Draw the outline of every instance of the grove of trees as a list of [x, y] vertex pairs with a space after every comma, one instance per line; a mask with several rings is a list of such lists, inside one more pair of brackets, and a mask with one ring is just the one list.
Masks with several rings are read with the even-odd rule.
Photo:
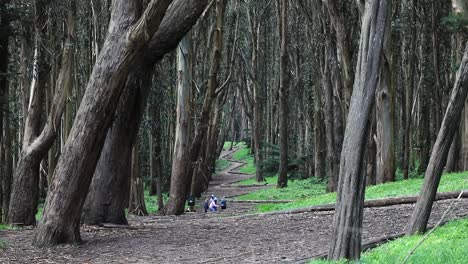
[[[277, 188], [287, 188], [289, 178], [314, 178], [327, 182], [327, 192], [338, 192], [328, 259], [360, 259], [364, 195], [366, 186], [410, 178], [417, 174], [425, 174], [425, 182], [407, 230], [408, 234], [425, 231], [442, 172], [468, 171], [468, 111], [465, 107], [468, 88], [467, 3], [463, 0], [443, 1], [421, 0], [403, 1], [381, 0], [113, 0], [1, 0], [0, 5], [0, 128], [0, 222], [21, 226], [36, 225], [33, 245], [41, 247], [81, 241], [80, 224], [98, 225], [103, 223], [128, 224], [126, 213], [146, 215], [145, 188], [154, 196], [161, 214], [178, 215], [184, 213], [187, 197], [201, 197], [212, 179], [216, 162], [226, 141], [245, 141], [255, 157], [257, 182], [263, 182], [266, 176], [278, 173]], [[44, 209], [42, 219], [36, 223], [38, 208]]]

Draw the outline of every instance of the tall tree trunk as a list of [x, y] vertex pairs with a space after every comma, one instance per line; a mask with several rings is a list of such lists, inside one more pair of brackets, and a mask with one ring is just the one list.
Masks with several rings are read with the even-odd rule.
[[403, 178], [408, 179], [409, 175], [410, 165], [411, 147], [412, 143], [411, 136], [412, 114], [413, 99], [414, 83], [414, 79], [416, 63], [416, 12], [417, 0], [413, 0], [411, 8], [411, 18], [409, 40], [409, 45], [404, 45], [408, 42], [404, 42], [403, 47], [407, 56], [407, 61], [406, 63], [407, 67], [405, 73], [405, 79], [406, 83], [405, 87], [405, 107], [404, 105], [405, 119], [406, 123], [404, 125], [405, 134], [404, 139], [404, 145]]
[[[37, 61], [38, 79], [33, 84], [32, 98], [30, 102], [25, 124], [21, 155], [19, 160], [14, 178], [10, 203], [8, 223], [14, 225], [35, 225], [36, 222], [35, 215], [37, 211], [39, 178], [39, 167], [43, 156], [50, 146], [46, 146], [45, 150], [37, 147], [38, 142], [41, 142], [39, 136], [44, 95], [47, 88], [48, 77], [50, 70], [47, 60], [45, 48], [41, 45], [41, 38], [45, 37], [47, 16], [46, 12], [47, 4], [45, 0], [37, 0], [35, 4], [35, 20]], [[67, 55], [63, 55], [64, 60], [68, 59]]]
[[151, 67], [137, 71], [129, 75], [125, 88], [121, 95], [112, 126], [107, 133], [103, 149], [96, 167], [89, 191], [85, 201], [81, 218], [84, 223], [91, 225], [98, 225], [104, 223], [123, 224], [127, 224], [125, 212], [129, 195], [131, 168], [132, 147], [135, 143], [137, 137], [140, 124], [145, 108], [147, 95], [151, 85]]
[[[185, 179], [189, 179], [195, 169], [192, 165], [196, 163], [199, 158], [203, 144], [208, 128], [213, 103], [217, 97], [218, 75], [220, 67], [223, 43], [223, 23], [227, 0], [216, 0], [216, 26], [214, 30], [213, 43], [208, 81], [207, 82], [207, 86], [203, 102], [199, 122], [195, 130], [195, 134], [190, 147], [190, 168], [187, 170], [188, 174]], [[172, 212], [168, 211], [167, 213], [178, 214], [182, 213], [184, 203], [180, 202], [185, 201], [187, 193], [179, 193], [183, 196], [177, 197], [176, 205], [173, 206]], [[188, 186], [190, 182], [188, 183], [183, 183], [186, 192], [189, 190]], [[183, 178], [185, 176], [179, 176]], [[171, 204], [171, 198], [169, 202]]]
[[281, 38], [280, 57], [280, 77], [279, 100], [279, 116], [280, 128], [279, 138], [280, 144], [280, 159], [278, 181], [278, 188], [282, 188], [287, 187], [288, 179], [288, 126], [289, 112], [288, 105], [289, 83], [288, 48], [288, 0], [281, 0], [281, 30], [280, 34]]
[[[75, 140], [67, 141], [54, 173], [52, 185], [45, 203], [45, 209], [43, 219], [35, 232], [34, 245], [39, 246], [46, 246], [60, 243], [77, 242], [81, 240], [79, 227], [81, 211], [99, 158], [104, 144], [108, 128], [111, 126], [114, 115], [108, 113], [114, 113], [131, 66], [142, 58], [145, 46], [155, 34], [172, 0], [152, 0], [144, 12], [142, 18], [138, 20], [140, 9], [134, 2], [120, 1], [114, 1], [112, 16], [107, 37], [93, 70], [73, 126], [69, 136]], [[128, 37], [121, 38], [122, 34]]]
[[177, 91], [177, 119], [176, 134], [174, 152], [174, 158], [172, 164], [172, 170], [170, 191], [170, 195], [167, 212], [168, 215], [178, 215], [184, 212], [187, 189], [190, 183], [189, 167], [191, 166], [190, 161], [190, 142], [191, 104], [191, 86], [192, 76], [190, 72], [190, 61], [191, 39], [190, 33], [184, 37], [179, 45], [177, 56], [177, 68], [178, 72]]
[[[11, 140], [7, 138], [10, 134], [9, 115], [9, 92], [8, 67], [10, 54], [9, 53], [10, 23], [8, 16], [7, 5], [11, 1], [3, 1], [0, 4], [0, 132], [0, 148], [4, 148], [1, 156], [0, 154], [0, 163], [5, 164], [5, 168], [0, 167], [0, 223], [8, 214], [8, 202], [10, 194], [9, 188], [10, 186], [9, 181], [11, 181], [11, 175], [9, 175], [8, 167], [9, 155], [11, 158]], [[8, 151], [8, 145], [9, 147], [9, 154]]]
[[[395, 164], [394, 135], [394, 90], [392, 84], [391, 70], [392, 66], [391, 33], [390, 20], [388, 20], [384, 44], [384, 50], [379, 81], [378, 89], [376, 93], [376, 159], [376, 184], [393, 181], [395, 180]], [[388, 11], [391, 12], [390, 8]]]
[[341, 157], [336, 207], [333, 223], [333, 229], [328, 258], [335, 260], [343, 258], [352, 259], [359, 259], [361, 246], [361, 240], [365, 178], [362, 168], [365, 145], [368, 134], [368, 120], [374, 102], [382, 58], [383, 45], [390, 4], [390, 0], [367, 0], [362, 21], [360, 44], [353, 94], [351, 101]]
[[445, 115], [434, 146], [432, 152], [425, 175], [424, 182], [417, 202], [407, 229], [407, 234], [413, 234], [419, 232], [425, 232], [430, 215], [433, 203], [441, 177], [443, 170], [453, 138], [459, 126], [461, 116], [468, 92], [468, 45], [467, 46], [457, 74], [457, 79], [455, 83]]
[[131, 174], [131, 184], [129, 206], [129, 210], [128, 208], [129, 213], [140, 216], [148, 215], [146, 208], [144, 197], [144, 191], [143, 180], [141, 176], [140, 169], [138, 140], [137, 139], [132, 151]]

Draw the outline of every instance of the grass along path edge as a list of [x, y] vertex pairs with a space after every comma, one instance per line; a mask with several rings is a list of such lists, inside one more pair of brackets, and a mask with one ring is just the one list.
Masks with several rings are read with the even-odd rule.
[[[279, 204], [262, 204], [257, 206], [257, 212], [262, 212], [281, 211], [333, 203], [336, 201], [336, 193], [325, 193], [325, 183], [315, 182], [309, 179], [305, 180], [300, 180], [292, 181], [288, 184], [288, 188], [280, 189], [273, 188], [261, 190], [237, 197], [238, 200], [293, 200], [295, 202]], [[405, 180], [378, 185], [366, 187], [366, 200], [418, 195], [423, 182], [422, 178]], [[447, 192], [459, 191], [468, 189], [468, 172], [445, 174], [442, 178], [438, 189], [438, 193]]]

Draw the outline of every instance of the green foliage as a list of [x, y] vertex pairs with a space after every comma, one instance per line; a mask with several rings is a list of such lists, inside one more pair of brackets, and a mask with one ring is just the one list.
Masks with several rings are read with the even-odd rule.
[[6, 230], [11, 228], [9, 226], [4, 224], [0, 224], [0, 230]]
[[[149, 190], [146, 190], [145, 188], [144, 195], [145, 203], [147, 211], [150, 214], [154, 214], [158, 213], [157, 200], [157, 196], [152, 196], [149, 194]], [[167, 193], [163, 193], [163, 200], [164, 204], [167, 204], [169, 198]]]
[[441, 19], [442, 25], [443, 26], [450, 32], [454, 33], [458, 33], [464, 30], [468, 25], [468, 19], [461, 14], [457, 13], [458, 14], [451, 14]]
[[42, 219], [44, 207], [44, 203], [40, 203], [38, 207], [38, 209], [36, 215], [36, 221], [38, 221]]
[[[264, 197], [256, 199], [263, 200], [266, 195], [270, 197], [276, 197], [273, 199], [286, 200], [291, 199], [295, 200], [294, 202], [282, 204], [268, 204], [258, 205], [257, 210], [260, 212], [264, 212], [280, 210], [285, 210], [304, 207], [330, 203], [334, 203], [336, 200], [336, 193], [330, 193], [324, 194], [325, 187], [325, 183], [319, 183], [317, 189], [312, 188], [313, 191], [322, 188], [322, 192], [310, 191], [312, 190], [305, 191], [306, 198], [299, 198], [300, 194], [299, 187], [293, 187], [295, 183], [291, 182], [287, 189], [292, 188], [291, 193], [297, 193], [298, 198], [295, 198], [289, 194], [285, 195], [283, 190], [274, 188], [267, 190], [261, 190], [238, 198], [251, 200], [256, 198], [254, 197]], [[366, 188], [366, 199], [376, 199], [390, 197], [417, 195], [420, 191], [424, 179], [409, 179], [409, 180], [393, 182], [369, 187]], [[444, 175], [441, 180], [438, 190], [440, 192], [446, 192], [460, 190], [468, 188], [468, 172], [464, 172], [460, 173], [453, 173]], [[280, 195], [273, 195], [275, 191]], [[272, 193], [263, 194], [267, 191]], [[301, 182], [299, 179], [297, 182]], [[305, 181], [309, 180], [301, 180]]]
[[[423, 263], [452, 263], [457, 264], [468, 263], [468, 219], [464, 219], [449, 223], [437, 229], [431, 234], [427, 238], [415, 251], [411, 256], [407, 263], [412, 263], [416, 264]], [[422, 235], [415, 235], [401, 238], [383, 245], [363, 254], [361, 258], [360, 262], [349, 262], [343, 261], [334, 262], [321, 260], [309, 262], [315, 264], [322, 264], [362, 263], [368, 264], [391, 263], [402, 263], [405, 258], [414, 247], [420, 242], [423, 237]]]

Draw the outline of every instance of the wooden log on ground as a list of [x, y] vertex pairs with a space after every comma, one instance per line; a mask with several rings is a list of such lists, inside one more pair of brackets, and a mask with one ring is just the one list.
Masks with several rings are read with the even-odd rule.
[[[235, 216], [231, 218], [254, 216], [279, 215], [282, 214], [292, 214], [312, 212], [330, 211], [334, 211], [335, 207], [335, 204], [324, 204], [320, 205], [300, 208], [287, 210], [278, 211], [263, 213], [251, 214], [240, 216]], [[366, 208], [379, 207], [383, 207], [396, 205], [409, 204], [416, 203], [418, 196], [405, 196], [403, 197], [394, 197], [381, 199], [369, 200], [365, 201], [364, 206]], [[444, 200], [455, 199], [459, 196], [462, 191], [458, 191], [442, 193], [438, 193], [434, 201]], [[468, 198], [468, 190], [464, 190], [460, 198]]]

